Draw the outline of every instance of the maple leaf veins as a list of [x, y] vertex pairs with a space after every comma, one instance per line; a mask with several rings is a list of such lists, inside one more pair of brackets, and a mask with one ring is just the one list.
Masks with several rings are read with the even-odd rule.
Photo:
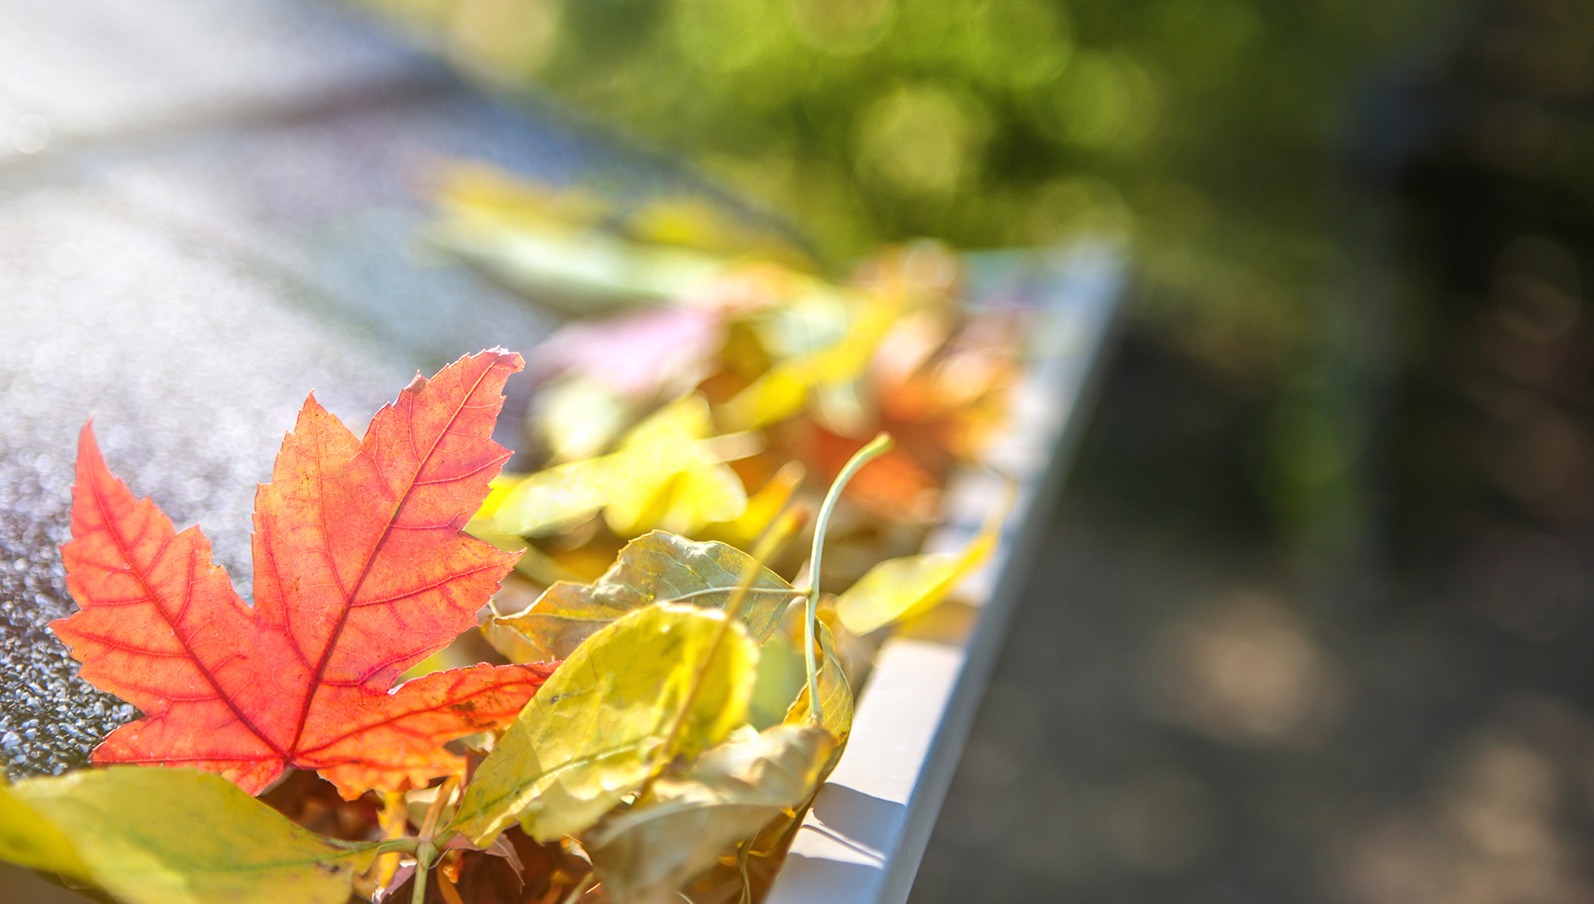
[[510, 453], [490, 439], [507, 376], [523, 367], [519, 355], [494, 349], [458, 360], [429, 380], [419, 377], [376, 416], [361, 440], [309, 396], [276, 459], [271, 482], [257, 490], [253, 537], [254, 607], [240, 599], [197, 526], [177, 532], [169, 518], [108, 471], [88, 425], [81, 436], [72, 509], [72, 539], [62, 547], [68, 586], [81, 609], [51, 625], [81, 663], [83, 678], [141, 708], [145, 717], [116, 729], [94, 752], [94, 762], [189, 766], [223, 774], [251, 793], [259, 793], [289, 766], [320, 772], [349, 799], [369, 788], [398, 789], [458, 771], [461, 758], [441, 747], [447, 740], [510, 722], [551, 671], [552, 665], [470, 667], [439, 672], [391, 688], [398, 675], [475, 625], [475, 616], [517, 558], [461, 532]]

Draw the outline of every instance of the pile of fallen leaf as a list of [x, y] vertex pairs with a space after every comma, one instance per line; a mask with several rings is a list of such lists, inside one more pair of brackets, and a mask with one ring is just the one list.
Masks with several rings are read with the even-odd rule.
[[[139, 707], [143, 717], [114, 731], [94, 752], [95, 769], [0, 786], [0, 857], [131, 903], [438, 901], [443, 903], [752, 901], [767, 885], [808, 803], [841, 754], [852, 725], [853, 687], [882, 628], [934, 606], [991, 550], [1000, 515], [961, 553], [917, 554], [952, 468], [972, 460], [1004, 415], [1005, 389], [1018, 366], [1010, 320], [971, 318], [960, 305], [954, 259], [927, 246], [887, 253], [839, 285], [784, 264], [682, 251], [702, 270], [671, 285], [670, 304], [627, 302], [616, 319], [567, 327], [532, 358], [538, 385], [522, 472], [499, 474], [511, 454], [491, 439], [518, 356], [498, 349], [466, 357], [409, 386], [358, 437], [309, 397], [255, 500], [253, 605], [234, 589], [197, 527], [180, 531], [109, 472], [87, 427], [81, 439], [65, 568], [79, 611], [53, 624], [91, 683]], [[547, 205], [477, 205], [461, 190], [452, 229], [492, 248], [537, 241]], [[629, 255], [649, 247], [615, 238]]]

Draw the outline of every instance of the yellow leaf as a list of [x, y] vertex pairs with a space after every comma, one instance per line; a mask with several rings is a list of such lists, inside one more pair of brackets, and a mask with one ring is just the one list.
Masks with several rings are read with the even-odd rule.
[[0, 780], [0, 859], [31, 868], [88, 883], [92, 881], [91, 873], [79, 858], [74, 844], [63, 832], [16, 796], [12, 787]]
[[370, 851], [341, 848], [289, 821], [221, 776], [186, 769], [117, 767], [79, 772], [60, 777], [28, 779], [0, 790], [0, 858], [86, 881], [129, 904], [340, 904], [349, 897], [352, 878], [370, 859]]
[[[378, 813], [377, 824], [383, 839], [397, 839], [403, 837], [408, 829], [409, 817], [405, 791], [384, 791], [379, 793], [381, 803]], [[390, 884], [401, 865], [401, 854], [397, 851], [378, 855], [372, 864], [357, 879], [356, 891], [368, 897], [374, 889], [386, 887]]]
[[540, 445], [548, 449], [551, 460], [558, 462], [574, 461], [594, 457], [611, 447], [633, 417], [632, 405], [617, 392], [591, 379], [566, 378], [543, 384], [537, 390], [530, 424]]
[[571, 462], [530, 475], [510, 490], [498, 505], [492, 532], [523, 537], [544, 536], [561, 532], [603, 511], [607, 523], [619, 536], [634, 536], [657, 526], [680, 533], [694, 533], [708, 523], [732, 521], [740, 516], [747, 506], [747, 494], [735, 472], [720, 460], [710, 439], [713, 425], [706, 401], [694, 394], [665, 406], [627, 433], [616, 452], [594, 458]]
[[729, 521], [740, 515], [747, 505], [746, 492], [736, 474], [716, 456], [707, 441], [714, 430], [708, 403], [699, 395], [689, 395], [660, 409], [625, 436], [616, 455], [624, 460], [611, 476], [613, 484], [604, 519], [617, 534], [630, 537], [655, 527], [690, 535], [707, 523]]
[[505, 536], [538, 537], [562, 532], [592, 517], [604, 506], [611, 492], [611, 476], [618, 466], [612, 455], [562, 464], [527, 476], [511, 486], [498, 502], [490, 522], [489, 532]]
[[696, 535], [704, 539], [719, 540], [741, 548], [750, 549], [786, 509], [805, 478], [806, 469], [800, 462], [788, 461], [755, 493], [749, 498], [742, 514], [731, 520], [706, 525]]
[[783, 632], [777, 632], [761, 646], [756, 681], [750, 702], [749, 721], [754, 728], [761, 730], [781, 723], [799, 693], [806, 685], [805, 659], [799, 643], [795, 643]]
[[921, 614], [943, 601], [960, 581], [985, 561], [994, 549], [998, 538], [1000, 519], [994, 520], [959, 553], [933, 553], [894, 558], [876, 564], [837, 599], [837, 617], [848, 630], [859, 636], [888, 625]]
[[863, 377], [876, 352], [902, 311], [903, 299], [899, 292], [884, 292], [858, 298], [854, 306], [858, 309], [837, 341], [823, 347], [780, 360], [771, 369], [724, 404], [720, 410], [726, 425], [732, 430], [749, 430], [761, 428], [793, 416], [804, 408], [810, 392], [825, 387], [843, 385]]
[[599, 227], [611, 210], [611, 204], [588, 192], [561, 190], [522, 182], [483, 168], [459, 169], [441, 195], [442, 217], [427, 232], [431, 242], [482, 270], [500, 283], [537, 301], [578, 316], [688, 296], [693, 289], [711, 281], [725, 267], [724, 259], [678, 247], [642, 245], [616, 237]]
[[711, 203], [700, 197], [680, 196], [646, 201], [630, 214], [625, 223], [625, 230], [638, 240], [654, 244], [678, 245], [727, 258], [753, 257], [762, 260], [772, 260], [792, 267], [807, 268], [814, 266], [810, 255], [795, 245], [788, 236], [728, 211], [723, 205]]
[[[854, 699], [850, 686], [835, 649], [834, 639], [829, 628], [822, 621], [817, 624], [817, 641], [821, 655], [818, 677], [819, 695], [824, 720], [821, 726], [836, 740], [838, 752], [850, 734], [854, 711]], [[813, 724], [813, 718], [808, 689], [805, 685], [786, 714], [785, 723], [798, 725]]]
[[517, 818], [531, 837], [544, 842], [586, 830], [626, 796], [638, 790], [677, 756], [691, 757], [720, 741], [745, 721], [759, 651], [740, 624], [721, 612], [680, 605], [651, 605], [618, 619], [580, 645], [540, 690], [475, 773], [452, 825], [479, 845], [488, 843]]
[[480, 163], [463, 163], [449, 167], [443, 174], [444, 180], [439, 193], [440, 204], [448, 211], [461, 215], [470, 212], [493, 219], [507, 228], [545, 229], [578, 232], [595, 226], [613, 213], [613, 203], [600, 195], [582, 188], [558, 188], [545, 183], [518, 178], [504, 171]]
[[494, 617], [482, 629], [491, 643], [513, 659], [531, 662], [567, 659], [584, 640], [625, 614], [655, 602], [686, 602], [701, 608], [722, 608], [747, 574], [755, 575], [741, 612], [741, 620], [755, 642], [760, 644], [772, 634], [788, 604], [801, 594], [742, 550], [717, 542], [695, 542], [668, 532], [653, 531], [625, 545], [611, 568], [592, 585], [561, 581], [553, 585], [522, 613]]
[[512, 490], [524, 479], [526, 475], [507, 472], [503, 472], [492, 478], [489, 486], [489, 492], [473, 519], [492, 519]]
[[677, 889], [695, 875], [712, 866], [738, 842], [753, 836], [767, 823], [803, 803], [815, 792], [836, 741], [817, 726], [779, 725], [759, 734], [749, 730], [742, 736], [705, 752], [684, 777], [660, 777], [634, 807], [607, 817], [581, 839], [607, 894], [617, 904], [667, 904], [678, 901]]
[[809, 390], [818, 383], [811, 369], [804, 366], [803, 362], [788, 364], [783, 362], [764, 374], [725, 403], [722, 407], [726, 421], [741, 429], [759, 429], [793, 416], [804, 408]]

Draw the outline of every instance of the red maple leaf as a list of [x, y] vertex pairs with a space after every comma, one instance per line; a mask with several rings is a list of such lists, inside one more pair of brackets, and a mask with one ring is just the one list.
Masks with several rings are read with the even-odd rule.
[[507, 376], [523, 367], [520, 356], [497, 349], [459, 359], [429, 380], [420, 377], [377, 414], [362, 441], [309, 396], [276, 459], [271, 482], [257, 488], [253, 543], [255, 606], [242, 601], [197, 526], [179, 532], [150, 499], [138, 500], [107, 468], [88, 425], [81, 435], [72, 510], [72, 539], [62, 547], [68, 586], [81, 609], [51, 625], [82, 664], [82, 677], [142, 709], [145, 717], [116, 729], [94, 752], [94, 762], [188, 766], [221, 773], [256, 794], [290, 766], [319, 772], [350, 799], [369, 788], [418, 786], [461, 768], [460, 758], [442, 747], [445, 741], [512, 721], [553, 666], [477, 666], [434, 673], [391, 688], [399, 674], [475, 625], [475, 616], [517, 558], [462, 533], [509, 453], [490, 439]]

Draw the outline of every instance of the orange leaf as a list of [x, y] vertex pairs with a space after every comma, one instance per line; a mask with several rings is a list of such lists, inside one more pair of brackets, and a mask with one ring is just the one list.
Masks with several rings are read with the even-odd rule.
[[391, 688], [398, 675], [476, 624], [475, 615], [513, 565], [516, 557], [462, 533], [509, 453], [490, 439], [506, 378], [523, 365], [518, 355], [497, 350], [459, 359], [428, 381], [418, 376], [393, 405], [378, 411], [363, 441], [309, 397], [277, 457], [272, 482], [258, 487], [254, 520], [255, 606], [239, 597], [197, 526], [179, 532], [150, 499], [138, 500], [106, 467], [89, 426], [82, 431], [72, 511], [72, 540], [62, 547], [69, 588], [81, 609], [51, 625], [81, 663], [83, 678], [141, 708], [145, 717], [116, 729], [95, 751], [94, 762], [189, 766], [221, 773], [256, 794], [290, 766], [320, 772], [349, 799], [369, 788], [399, 789], [459, 771], [462, 761], [443, 742], [510, 722], [551, 671], [551, 665], [473, 667], [440, 672]]

